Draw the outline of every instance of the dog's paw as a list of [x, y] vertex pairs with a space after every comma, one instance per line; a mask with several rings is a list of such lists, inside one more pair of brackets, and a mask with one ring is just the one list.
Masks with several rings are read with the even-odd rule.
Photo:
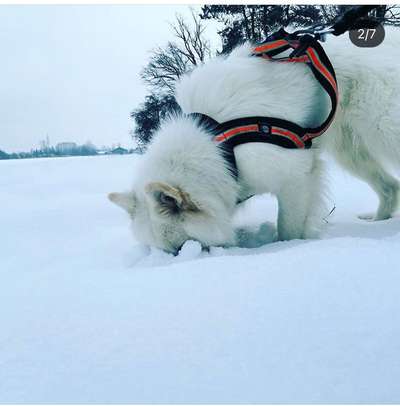
[[265, 222], [256, 228], [252, 227], [247, 228], [243, 227], [236, 229], [236, 234], [238, 246], [242, 248], [256, 248], [266, 244], [271, 243], [277, 241], [277, 231], [275, 225], [269, 222]]
[[382, 213], [378, 212], [377, 214], [373, 213], [366, 213], [358, 216], [359, 219], [372, 222], [375, 221], [380, 221], [387, 220], [393, 217], [392, 216], [392, 215], [385, 212], [386, 213]]
[[363, 213], [365, 214], [361, 214], [357, 216], [360, 220], [369, 221], [375, 221], [375, 213]]

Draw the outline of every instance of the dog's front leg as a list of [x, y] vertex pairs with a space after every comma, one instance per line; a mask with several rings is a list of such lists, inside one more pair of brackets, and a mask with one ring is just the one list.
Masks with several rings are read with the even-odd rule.
[[306, 238], [304, 231], [307, 214], [306, 197], [302, 193], [298, 193], [293, 187], [285, 187], [278, 196], [278, 219], [277, 223], [278, 233], [278, 240], [284, 240], [299, 239]]
[[278, 240], [285, 240], [314, 238], [318, 237], [320, 231], [324, 224], [323, 218], [327, 213], [326, 206], [324, 185], [322, 179], [322, 163], [316, 158], [313, 163], [311, 171], [303, 173], [297, 171], [296, 175], [288, 179], [277, 194], [278, 204]]

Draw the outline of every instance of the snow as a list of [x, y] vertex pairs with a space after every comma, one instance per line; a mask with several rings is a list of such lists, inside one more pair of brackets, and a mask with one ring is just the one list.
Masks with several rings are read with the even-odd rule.
[[189, 260], [194, 259], [200, 256], [202, 251], [202, 248], [200, 243], [198, 242], [189, 240], [183, 245], [179, 252], [179, 258], [185, 260]]
[[253, 248], [212, 249], [204, 253], [195, 241], [187, 242], [177, 257], [137, 244], [131, 236], [126, 215], [106, 199], [107, 192], [127, 190], [139, 157], [131, 155], [94, 157], [0, 161], [0, 403], [373, 403], [400, 403], [400, 251], [400, 218], [379, 222], [366, 222], [358, 219], [356, 214], [374, 211], [378, 200], [368, 187], [329, 163], [332, 193], [331, 206], [337, 207], [328, 218], [328, 229], [321, 240], [275, 242], [276, 201], [268, 196], [259, 196], [246, 203], [236, 219], [238, 224], [256, 228], [268, 244], [261, 246], [257, 239], [249, 243]]

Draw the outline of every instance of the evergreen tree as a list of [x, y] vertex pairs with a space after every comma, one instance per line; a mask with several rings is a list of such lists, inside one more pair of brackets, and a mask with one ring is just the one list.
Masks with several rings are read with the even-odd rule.
[[9, 155], [5, 152], [1, 150], [0, 151], [0, 160], [9, 159]]
[[343, 9], [350, 6], [338, 6], [334, 5], [328, 6], [304, 5], [204, 5], [200, 17], [203, 19], [214, 19], [222, 23], [224, 27], [219, 33], [223, 42], [222, 53], [228, 53], [236, 46], [244, 41], [261, 42], [272, 33], [282, 27], [292, 26], [293, 27], [308, 26], [320, 23], [327, 23], [332, 21], [341, 13]]
[[[236, 46], [242, 42], [247, 41], [259, 42], [281, 27], [303, 27], [318, 24], [331, 24], [339, 17], [355, 5], [292, 5], [206, 5], [202, 7], [202, 12], [200, 16], [203, 19], [213, 19], [223, 23], [224, 27], [219, 33], [223, 43], [222, 53], [228, 53]], [[383, 24], [400, 25], [400, 7], [396, 5], [380, 5], [368, 15], [376, 19]]]
[[133, 135], [141, 148], [148, 144], [154, 132], [158, 127], [161, 120], [171, 113], [181, 111], [173, 95], [166, 94], [162, 95], [151, 94], [146, 97], [144, 103], [131, 113], [131, 117], [134, 118], [136, 125]]

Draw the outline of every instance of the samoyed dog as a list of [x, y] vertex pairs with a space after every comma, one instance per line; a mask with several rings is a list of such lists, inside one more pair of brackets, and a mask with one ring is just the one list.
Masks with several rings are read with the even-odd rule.
[[234, 151], [239, 176], [236, 180], [231, 174], [225, 160], [210, 133], [194, 119], [185, 115], [193, 112], [206, 114], [219, 122], [250, 116], [267, 116], [285, 119], [305, 127], [317, 126], [325, 119], [330, 108], [329, 99], [306, 65], [301, 63], [282, 64], [251, 56], [253, 45], [249, 44], [238, 47], [228, 56], [220, 56], [198, 67], [182, 78], [176, 86], [176, 99], [185, 114], [172, 116], [160, 126], [141, 162], [131, 190], [125, 193], [111, 193], [108, 198], [129, 213], [135, 237], [141, 242], [174, 253], [188, 240], [196, 240], [204, 246], [231, 246], [237, 243], [232, 218], [237, 207], [237, 202], [251, 195], [269, 193], [277, 196], [278, 206], [277, 232], [279, 240], [317, 238], [328, 212], [325, 202], [324, 166], [319, 156], [322, 150], [330, 152], [345, 169], [369, 184], [379, 197], [379, 206], [376, 213], [364, 217], [379, 220], [390, 218], [397, 207], [400, 182], [387, 172], [389, 167], [400, 163], [400, 62], [397, 56], [400, 43], [400, 30], [386, 28], [386, 39], [377, 48], [359, 48], [351, 43], [347, 35], [329, 38], [323, 46], [335, 69], [339, 90], [339, 103], [334, 121], [326, 133], [314, 140], [312, 149], [288, 149], [265, 143], [248, 143], [237, 146]]

